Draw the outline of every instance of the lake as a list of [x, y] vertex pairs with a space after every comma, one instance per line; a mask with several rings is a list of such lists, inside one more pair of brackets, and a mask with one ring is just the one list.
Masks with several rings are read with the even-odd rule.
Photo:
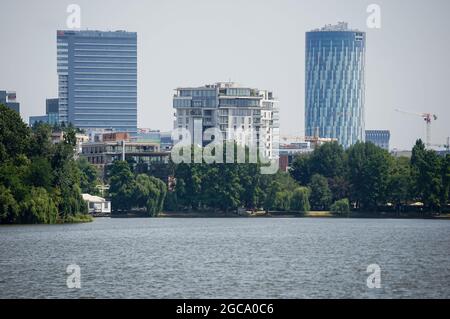
[[[297, 218], [186, 218], [122, 219], [98, 218], [92, 224], [0, 226], [0, 298], [450, 298], [450, 222], [446, 220]], [[79, 265], [81, 273], [81, 289], [68, 289], [66, 282], [67, 278], [66, 267], [71, 264]], [[372, 263], [380, 266], [381, 288], [368, 288], [366, 281], [369, 274], [365, 271]]]

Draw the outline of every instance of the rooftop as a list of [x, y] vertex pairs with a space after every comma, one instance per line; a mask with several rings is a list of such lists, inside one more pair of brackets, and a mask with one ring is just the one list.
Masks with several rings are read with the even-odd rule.
[[89, 194], [82, 194], [82, 196], [83, 200], [91, 202], [105, 202], [107, 201], [103, 198], [98, 196], [94, 196]]
[[315, 29], [311, 31], [317, 32], [320, 31], [324, 32], [335, 31], [360, 31], [356, 29], [350, 29], [347, 22], [345, 22], [341, 21], [336, 24], [328, 24], [321, 28]]
[[121, 30], [112, 31], [108, 30], [107, 31], [95, 30], [89, 30], [85, 29], [87, 30], [57, 30], [57, 36], [73, 35], [82, 36], [94, 36], [92, 35], [103, 37], [133, 37], [137, 35], [137, 33], [136, 32], [132, 32]]

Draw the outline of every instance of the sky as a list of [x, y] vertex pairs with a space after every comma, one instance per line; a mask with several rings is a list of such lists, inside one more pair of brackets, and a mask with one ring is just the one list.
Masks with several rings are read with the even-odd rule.
[[[304, 135], [304, 80], [305, 32], [329, 24], [345, 21], [352, 27], [367, 32], [366, 73], [366, 129], [387, 129], [391, 131], [391, 148], [410, 149], [417, 138], [425, 139], [425, 123], [420, 117], [396, 112], [396, 108], [417, 112], [437, 113], [438, 120], [432, 124], [432, 144], [444, 144], [450, 133], [450, 105], [448, 101], [450, 66], [450, 0], [200, 0], [69, 0], [0, 0], [0, 89], [17, 91], [17, 99], [21, 104], [21, 115], [27, 123], [28, 116], [45, 114], [45, 98], [57, 97], [56, 48], [56, 29], [67, 29], [67, 5], [78, 4], [81, 9], [81, 29], [100, 30], [122, 30], [138, 32], [138, 127], [169, 131], [173, 125], [172, 99], [175, 88], [182, 86], [197, 86], [230, 80], [246, 86], [271, 90], [280, 102], [280, 130], [282, 135]], [[381, 10], [381, 28], [375, 29], [367, 27], [367, 7], [371, 4], [378, 4]]]

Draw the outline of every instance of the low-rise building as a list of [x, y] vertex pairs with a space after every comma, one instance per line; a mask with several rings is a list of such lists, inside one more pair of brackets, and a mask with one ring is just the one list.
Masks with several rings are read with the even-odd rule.
[[161, 138], [161, 150], [165, 151], [169, 151], [172, 149], [173, 145], [172, 132], [161, 132], [160, 136]]
[[38, 116], [30, 116], [29, 119], [29, 126], [32, 127], [37, 124], [40, 123], [48, 123], [48, 119], [47, 115], [42, 115]]
[[90, 214], [96, 215], [105, 214], [110, 214], [111, 212], [111, 202], [106, 200], [103, 198], [98, 196], [94, 196], [89, 194], [82, 194], [83, 200], [87, 203], [88, 209]]
[[286, 144], [281, 144], [279, 150], [279, 167], [281, 171], [287, 172], [291, 166], [296, 156], [302, 154], [307, 154], [312, 152], [313, 150], [311, 147], [311, 142], [305, 141], [301, 142], [297, 142]]
[[35, 116], [30, 116], [29, 119], [29, 126], [33, 126], [37, 123], [43, 123], [51, 125], [54, 125], [59, 123], [59, 114], [58, 110], [59, 104], [59, 99], [55, 98], [51, 98], [53, 99], [46, 99], [46, 113], [45, 115]]
[[131, 140], [138, 142], [151, 142], [159, 144], [162, 151], [169, 151], [173, 148], [172, 132], [162, 132], [158, 130], [154, 130], [145, 128], [139, 128], [137, 135], [132, 137]]
[[307, 154], [313, 152], [315, 148], [319, 147], [325, 143], [338, 142], [337, 138], [324, 138], [313, 136], [287, 135], [282, 135], [280, 139], [280, 143], [278, 152], [279, 156], [279, 169], [282, 171], [287, 172], [291, 166], [293, 162], [298, 155]]
[[106, 133], [95, 137], [94, 141], [81, 144], [81, 152], [80, 156], [84, 157], [92, 164], [103, 170], [105, 166], [112, 163], [117, 160], [125, 160], [132, 163], [139, 164], [144, 164], [151, 165], [155, 163], [168, 163], [170, 153], [167, 151], [161, 151], [159, 143], [151, 142], [138, 142], [133, 140], [128, 133], [116, 132], [112, 133]]

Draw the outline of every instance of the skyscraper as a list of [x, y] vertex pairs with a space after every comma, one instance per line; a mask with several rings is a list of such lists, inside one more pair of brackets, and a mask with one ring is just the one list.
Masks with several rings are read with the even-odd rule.
[[87, 129], [112, 129], [118, 131], [126, 131], [134, 134], [137, 130], [137, 33], [121, 31], [110, 32], [96, 31], [74, 31], [57, 31], [57, 63], [59, 90], [59, 122], [71, 123], [78, 128]]
[[364, 142], [365, 122], [364, 116], [365, 86], [365, 58], [366, 36], [364, 32], [349, 29], [347, 23], [341, 22], [336, 25], [328, 25], [320, 29], [314, 30], [306, 33], [305, 98], [305, 123], [306, 135], [328, 138], [336, 138], [346, 148], [360, 140]]

